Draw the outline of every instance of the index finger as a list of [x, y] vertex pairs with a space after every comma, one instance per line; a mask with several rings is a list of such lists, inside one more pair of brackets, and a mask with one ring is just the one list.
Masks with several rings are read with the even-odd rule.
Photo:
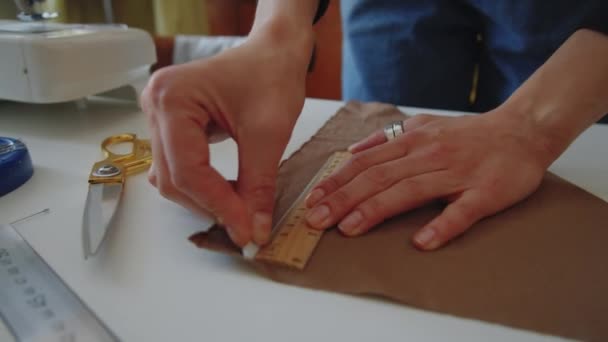
[[390, 161], [402, 158], [406, 156], [410, 153], [410, 146], [416, 141], [420, 139], [418, 132], [414, 131], [405, 133], [396, 139], [384, 144], [378, 145], [353, 155], [353, 157], [337, 170], [329, 176], [315, 185], [306, 200], [306, 204], [309, 208], [313, 206], [326, 196], [332, 193], [350, 181], [363, 172], [377, 165]]
[[208, 210], [215, 216], [219, 223], [225, 225], [233, 241], [242, 247], [251, 240], [251, 231], [247, 208], [244, 202], [234, 190], [230, 183], [210, 165], [209, 143], [205, 131], [206, 123], [188, 114], [178, 114], [174, 113], [170, 115], [163, 115], [159, 127], [171, 180], [176, 189], [189, 197], [198, 205]]

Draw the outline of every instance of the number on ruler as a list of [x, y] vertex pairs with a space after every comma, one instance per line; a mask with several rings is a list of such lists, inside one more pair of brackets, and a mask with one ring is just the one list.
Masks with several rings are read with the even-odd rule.
[[28, 296], [31, 296], [35, 294], [36, 292], [34, 287], [30, 286], [29, 286], [24, 289], [24, 294]]
[[7, 271], [9, 274], [9, 275], [13, 276], [19, 274], [19, 268], [15, 266], [12, 266], [8, 268]]
[[24, 276], [18, 276], [20, 277], [15, 277], [14, 282], [18, 285], [23, 285], [27, 282], [27, 278]]
[[41, 308], [46, 306], [46, 299], [44, 295], [45, 294], [39, 294], [27, 300], [28, 305], [35, 309]]
[[56, 316], [55, 315], [54, 311], [48, 308], [42, 311], [42, 317], [48, 320], [52, 319]]

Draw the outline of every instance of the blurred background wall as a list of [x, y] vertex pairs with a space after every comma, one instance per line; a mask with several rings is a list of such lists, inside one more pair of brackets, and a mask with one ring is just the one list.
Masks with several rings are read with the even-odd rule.
[[[174, 36], [181, 35], [222, 36], [244, 36], [248, 34], [255, 14], [256, 0], [46, 0], [46, 10], [59, 12], [58, 22], [75, 23], [98, 23], [108, 21], [103, 6], [111, 6], [113, 21], [146, 30], [155, 37], [159, 62], [156, 68], [172, 64]], [[307, 81], [307, 97], [341, 99], [340, 79], [342, 38], [339, 11], [339, 0], [332, 0], [329, 8], [324, 17], [315, 27], [316, 36], [315, 53]], [[0, 18], [15, 19], [17, 11], [12, 0], [0, 0]]]
[[[45, 8], [50, 11], [55, 11], [59, 12], [58, 22], [71, 23], [95, 23], [106, 22], [107, 18], [103, 7], [109, 5], [115, 22], [144, 29], [155, 35], [202, 34], [208, 34], [207, 0], [180, 0], [176, 1], [158, 0], [46, 0]], [[0, 0], [0, 18], [9, 19], [14, 19], [17, 11], [12, 0]]]

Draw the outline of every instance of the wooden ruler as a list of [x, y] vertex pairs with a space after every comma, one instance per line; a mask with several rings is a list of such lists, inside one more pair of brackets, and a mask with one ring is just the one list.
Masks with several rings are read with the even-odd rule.
[[307, 209], [305, 203], [305, 199], [307, 195], [314, 186], [329, 175], [351, 157], [351, 154], [347, 152], [337, 152], [332, 155], [309, 183], [294, 203], [283, 216], [276, 225], [273, 230], [273, 236], [271, 242], [260, 250], [255, 257], [256, 260], [277, 264], [294, 268], [301, 270], [304, 269], [314, 250], [322, 237], [323, 231], [312, 228], [306, 223], [305, 217]]

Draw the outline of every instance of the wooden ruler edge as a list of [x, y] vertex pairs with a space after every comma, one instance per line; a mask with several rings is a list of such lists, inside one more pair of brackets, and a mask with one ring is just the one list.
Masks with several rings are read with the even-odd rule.
[[[325, 231], [313, 229], [319, 235], [312, 242], [313, 245], [306, 258], [299, 263], [296, 263], [281, 259], [281, 250], [277, 240], [278, 235], [286, 229], [290, 229], [284, 226], [285, 223], [291, 216], [301, 205], [312, 188], [318, 184], [319, 182], [330, 174], [346, 160], [350, 157], [350, 153], [345, 151], [339, 151], [333, 153], [313, 177], [292, 204], [281, 217], [277, 223], [273, 228], [272, 233], [271, 242], [260, 250], [255, 258], [256, 260], [293, 268], [303, 270], [319, 242], [324, 232]], [[307, 232], [314, 228], [302, 228], [298, 227], [288, 231], [292, 233], [286, 238], [287, 244], [295, 238], [289, 239], [293, 234], [300, 235], [299, 232]], [[272, 252], [273, 248], [277, 251]], [[333, 166], [331, 165], [337, 161]]]

